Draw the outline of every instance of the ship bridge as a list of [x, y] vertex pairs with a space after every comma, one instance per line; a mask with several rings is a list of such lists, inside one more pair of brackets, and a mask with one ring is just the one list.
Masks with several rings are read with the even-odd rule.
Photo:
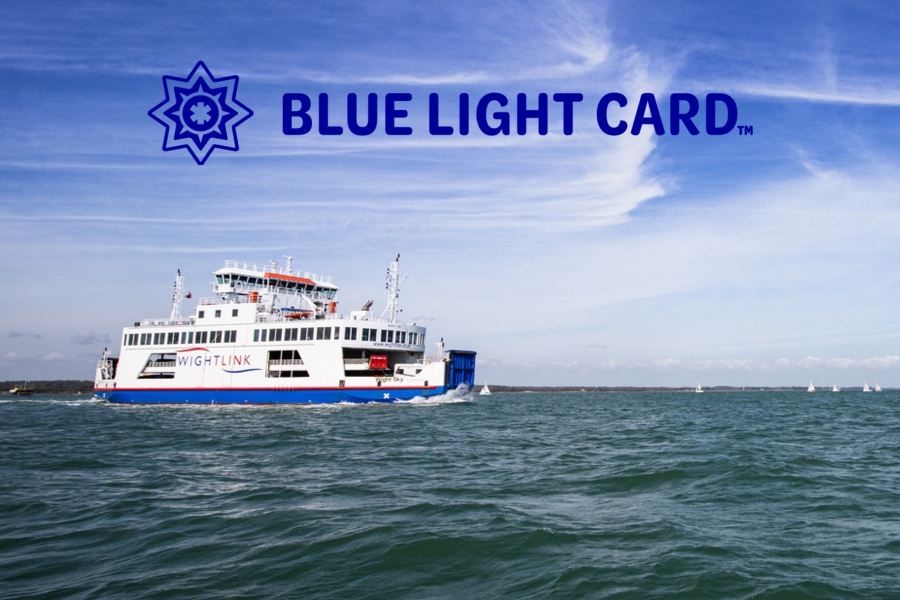
[[231, 299], [235, 296], [253, 296], [261, 294], [277, 294], [283, 297], [298, 296], [305, 297], [320, 305], [333, 301], [338, 289], [331, 281], [330, 277], [305, 272], [301, 275], [291, 270], [291, 263], [289, 259], [285, 268], [278, 269], [276, 260], [269, 265], [258, 265], [250, 263], [229, 260], [225, 262], [225, 266], [212, 274], [215, 276], [214, 291], [223, 297]]

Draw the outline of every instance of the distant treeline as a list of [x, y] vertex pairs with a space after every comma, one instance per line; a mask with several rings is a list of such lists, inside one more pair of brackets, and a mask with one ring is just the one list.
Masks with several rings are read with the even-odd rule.
[[[695, 387], [645, 387], [623, 386], [604, 387], [568, 386], [514, 386], [496, 385], [492, 383], [488, 386], [492, 392], [538, 392], [544, 393], [559, 392], [651, 392], [670, 391], [695, 392]], [[749, 386], [745, 387], [725, 386], [703, 387], [703, 392], [714, 391], [730, 392], [751, 391], [805, 391], [807, 386], [781, 387], [765, 387]], [[481, 385], [476, 384], [472, 389], [476, 392], [480, 391]]]
[[8, 381], [0, 382], [0, 391], [5, 394], [9, 390], [15, 388], [32, 390], [38, 394], [63, 394], [79, 392], [93, 392], [93, 381], [87, 380], [65, 380], [43, 381], [19, 381]]

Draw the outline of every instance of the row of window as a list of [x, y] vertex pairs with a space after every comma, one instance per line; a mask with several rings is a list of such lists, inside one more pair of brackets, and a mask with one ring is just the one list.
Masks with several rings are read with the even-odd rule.
[[[125, 338], [125, 346], [148, 345], [159, 345], [236, 343], [237, 330], [227, 330], [225, 331], [177, 331], [127, 334]], [[301, 328], [277, 328], [255, 329], [253, 333], [253, 342], [303, 341], [322, 340], [340, 339], [340, 327], [305, 327]], [[381, 330], [380, 341], [386, 343], [408, 344], [412, 345], [424, 344], [424, 336], [414, 332], [387, 330]], [[361, 328], [361, 341], [378, 341], [378, 329]], [[356, 341], [358, 331], [356, 327], [344, 327], [344, 340]]]
[[267, 373], [267, 377], [283, 378], [290, 377], [309, 377], [308, 371], [304, 370], [294, 370], [292, 371], [270, 371]]
[[[300, 341], [322, 340], [331, 340], [333, 331], [333, 339], [340, 340], [340, 327], [305, 327], [303, 328], [274, 328], [253, 330], [253, 342], [267, 342], [294, 341], [298, 340], [298, 331]], [[424, 344], [424, 336], [414, 332], [387, 330], [381, 330], [380, 341], [386, 343], [406, 344], [407, 340], [410, 345]], [[378, 342], [378, 329], [362, 328], [360, 341]], [[354, 327], [344, 327], [344, 340], [353, 341], [357, 340], [358, 328]]]
[[[218, 309], [214, 311], [214, 318], [221, 318], [222, 314], [222, 310]], [[239, 309], [232, 309], [231, 317], [237, 317], [238, 315]], [[198, 318], [200, 319], [205, 318], [205, 311], [201, 310], [198, 313]]]
[[125, 341], [125, 346], [148, 345], [208, 344], [227, 343], [235, 343], [237, 331], [232, 329], [227, 331], [185, 331], [179, 332], [175, 331], [165, 332], [126, 334]]

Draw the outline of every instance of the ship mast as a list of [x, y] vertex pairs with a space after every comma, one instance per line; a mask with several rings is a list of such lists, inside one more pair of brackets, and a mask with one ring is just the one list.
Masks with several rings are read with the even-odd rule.
[[400, 284], [409, 276], [405, 274], [401, 276], [399, 266], [400, 255], [398, 254], [396, 259], [387, 270], [387, 277], [386, 288], [389, 293], [388, 303], [381, 316], [382, 320], [386, 313], [390, 313], [390, 323], [395, 322], [396, 316], [401, 310], [399, 307], [399, 298]]
[[172, 311], [170, 317], [170, 321], [175, 321], [182, 320], [181, 310], [181, 306], [183, 295], [184, 283], [184, 279], [181, 274], [180, 269], [178, 269], [175, 281], [172, 305]]

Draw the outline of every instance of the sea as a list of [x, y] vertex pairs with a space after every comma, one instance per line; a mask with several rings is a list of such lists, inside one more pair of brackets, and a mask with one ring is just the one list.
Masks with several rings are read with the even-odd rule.
[[0, 398], [0, 596], [4, 598], [300, 598], [304, 599], [649, 598], [900, 598], [900, 391], [878, 393], [781, 391], [576, 393], [496, 393], [490, 396], [461, 395], [391, 404], [311, 406], [123, 406], [79, 396]]

